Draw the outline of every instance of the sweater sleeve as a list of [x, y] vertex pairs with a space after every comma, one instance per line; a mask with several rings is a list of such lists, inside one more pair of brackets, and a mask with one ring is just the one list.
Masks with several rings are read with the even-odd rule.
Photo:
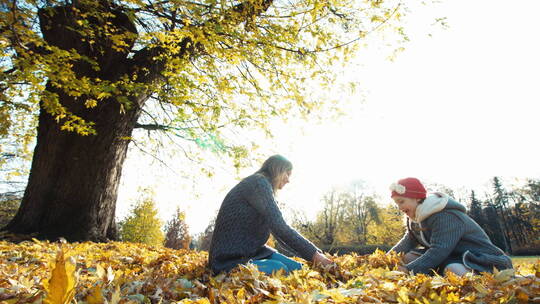
[[400, 241], [393, 247], [388, 251], [390, 252], [394, 251], [398, 253], [408, 252], [418, 246], [418, 242], [411, 236], [411, 232], [407, 229], [407, 231]]
[[306, 239], [284, 221], [282, 214], [274, 198], [271, 185], [267, 179], [263, 177], [261, 177], [254, 180], [253, 191], [249, 191], [248, 200], [251, 205], [264, 217], [272, 233], [278, 239], [297, 253], [305, 260], [311, 261], [315, 252], [320, 251], [316, 246]]
[[465, 226], [458, 217], [448, 212], [439, 212], [429, 217], [426, 223], [432, 229], [430, 241], [431, 245], [429, 249], [421, 256], [417, 259], [406, 265], [409, 270], [418, 273], [428, 273], [442, 263], [453, 251], [463, 235]]

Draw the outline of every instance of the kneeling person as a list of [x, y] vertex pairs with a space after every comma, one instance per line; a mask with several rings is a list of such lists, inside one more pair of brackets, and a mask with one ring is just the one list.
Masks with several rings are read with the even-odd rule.
[[244, 179], [229, 191], [221, 205], [216, 221], [209, 252], [209, 266], [215, 274], [225, 271], [229, 271], [239, 265], [250, 263], [255, 264], [259, 270], [269, 274], [282, 269], [287, 273], [301, 268], [302, 264], [279, 253], [273, 248], [265, 246], [271, 233], [277, 241], [286, 246], [299, 257], [317, 264], [327, 265], [333, 263], [315, 245], [300, 234], [286, 223], [275, 199], [275, 193], [287, 184], [292, 171], [292, 163], [281, 155], [274, 155], [267, 159], [258, 171]]
[[391, 196], [398, 207], [406, 216], [407, 231], [403, 237], [390, 251], [405, 253], [403, 260], [405, 265], [398, 268], [403, 271], [411, 271], [415, 273], [430, 273], [435, 271], [442, 275], [445, 271], [452, 271], [458, 275], [462, 275], [468, 272], [492, 272], [495, 267], [499, 270], [513, 268], [511, 259], [499, 248], [492, 243], [483, 229], [471, 218], [467, 215], [465, 207], [444, 193], [431, 193], [427, 195], [426, 189], [417, 178], [405, 178], [391, 185]]

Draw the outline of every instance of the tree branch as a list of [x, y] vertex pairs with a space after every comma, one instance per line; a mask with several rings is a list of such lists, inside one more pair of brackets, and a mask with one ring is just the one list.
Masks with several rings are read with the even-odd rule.
[[[250, 0], [236, 5], [227, 12], [223, 13], [219, 17], [213, 18], [199, 25], [190, 25], [190, 27], [199, 28], [203, 28], [209, 24], [221, 22], [232, 24], [238, 24], [245, 21], [248, 22], [249, 20], [259, 16], [268, 9], [273, 2], [273, 0], [262, 0], [261, 5], [256, 7]], [[158, 57], [166, 51], [164, 48], [158, 47], [146, 47], [136, 52], [133, 57], [133, 61], [140, 64], [139, 67], [144, 67], [150, 71], [152, 71], [151, 75], [144, 75], [143, 79], [150, 77], [151, 80], [156, 79], [164, 68], [164, 63], [153, 59]], [[202, 53], [203, 49], [200, 43], [194, 43], [192, 39], [188, 37], [184, 37], [179, 43], [180, 50], [175, 57], [180, 58], [189, 58], [195, 56], [197, 51]], [[239, 14], [244, 15], [245, 19], [236, 18]]]

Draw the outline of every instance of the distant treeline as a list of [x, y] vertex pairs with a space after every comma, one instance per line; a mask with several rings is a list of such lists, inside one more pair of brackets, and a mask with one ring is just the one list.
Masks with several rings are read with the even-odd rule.
[[469, 214], [486, 232], [494, 243], [502, 249], [507, 252], [514, 255], [536, 255], [540, 254], [540, 180], [529, 179], [523, 187], [509, 190], [504, 187], [499, 178], [495, 177], [492, 180], [492, 193], [486, 198], [482, 200], [478, 199], [475, 192], [471, 191], [469, 202]]

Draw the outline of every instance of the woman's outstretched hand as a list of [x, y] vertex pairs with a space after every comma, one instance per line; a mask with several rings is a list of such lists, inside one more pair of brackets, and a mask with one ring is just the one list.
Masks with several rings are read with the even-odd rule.
[[406, 267], [402, 265], [398, 265], [397, 268], [397, 270], [405, 273], [408, 273], [409, 271]]
[[315, 252], [314, 256], [313, 254], [312, 262], [315, 264], [319, 264], [323, 266], [329, 265], [334, 263], [333, 261], [328, 258], [323, 254], [319, 252]]

